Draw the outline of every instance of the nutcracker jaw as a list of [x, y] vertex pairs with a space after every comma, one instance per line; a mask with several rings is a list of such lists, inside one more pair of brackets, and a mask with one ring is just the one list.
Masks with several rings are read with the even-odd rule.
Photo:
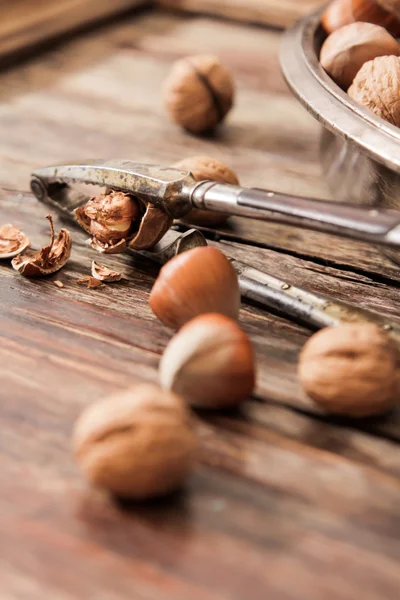
[[141, 200], [163, 210], [170, 217], [179, 218], [187, 214], [192, 209], [191, 198], [192, 190], [198, 185], [190, 173], [177, 169], [145, 164], [124, 160], [104, 160], [100, 159], [42, 168], [32, 172], [31, 185], [32, 192], [39, 200], [47, 203], [66, 215], [73, 217], [73, 213], [76, 208], [86, 203], [89, 197], [85, 194], [74, 189], [73, 184], [82, 184], [95, 185], [125, 192], [136, 196]]
[[[175, 256], [189, 250], [199, 247], [208, 246], [207, 241], [200, 231], [195, 229], [191, 229], [183, 233], [172, 230], [166, 233], [164, 237], [149, 251], [140, 251], [139, 253], [157, 263], [163, 265]], [[131, 252], [136, 253], [136, 251]]]

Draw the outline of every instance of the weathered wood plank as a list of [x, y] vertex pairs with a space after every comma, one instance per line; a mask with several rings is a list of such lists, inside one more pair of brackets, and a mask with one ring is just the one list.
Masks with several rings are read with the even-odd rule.
[[[255, 345], [259, 367], [258, 392], [237, 414], [201, 415], [201, 462], [183, 494], [145, 506], [118, 505], [83, 483], [70, 454], [69, 439], [75, 417], [90, 401], [143, 380], [156, 381], [159, 357], [172, 334], [153, 317], [147, 301], [158, 268], [142, 258], [108, 256], [101, 261], [124, 271], [125, 281], [90, 291], [76, 284], [76, 279], [87, 273], [95, 253], [85, 244], [86, 235], [75, 229], [72, 257], [65, 269], [47, 280], [28, 281], [4, 264], [0, 264], [0, 503], [0, 578], [4, 600], [70, 600], [80, 598], [103, 600], [231, 600], [275, 598], [281, 600], [354, 600], [355, 590], [367, 600], [397, 600], [399, 585], [399, 466], [400, 415], [364, 423], [323, 419], [300, 390], [295, 371], [298, 351], [310, 333], [304, 328], [249, 305], [242, 308], [240, 321]], [[260, 185], [317, 196], [327, 195], [318, 166], [318, 127], [289, 95], [278, 72], [277, 51], [280, 37], [275, 32], [200, 18], [184, 18], [156, 13], [93, 33], [0, 76], [0, 182], [10, 189], [27, 189], [31, 168], [84, 156], [123, 156], [167, 164], [186, 154], [212, 154], [237, 168], [245, 185]], [[333, 250], [324, 248], [327, 240], [272, 225], [262, 232], [237, 220], [233, 239], [215, 242], [223, 251], [313, 290], [325, 292], [398, 318], [396, 272], [387, 262], [380, 271], [377, 253], [361, 245]], [[197, 51], [217, 52], [235, 71], [239, 89], [237, 107], [215, 138], [199, 139], [186, 135], [166, 120], [159, 102], [159, 88], [174, 58]], [[48, 239], [47, 209], [28, 194], [0, 193], [0, 222], [10, 221], [25, 228], [36, 248]], [[53, 279], [64, 281], [62, 290], [54, 286]], [[281, 108], [282, 123], [275, 116]]]
[[13, 0], [13, 2], [2, 2], [0, 26], [0, 61], [2, 65], [17, 53], [24, 52], [28, 49], [38, 44], [42, 44], [50, 39], [54, 39], [58, 36], [77, 29], [81, 29], [89, 24], [146, 4], [146, 0], [114, 0], [110, 3], [105, 0], [59, 0], [55, 2], [51, 0], [40, 0], [33, 2], [29, 0]]
[[[279, 189], [324, 195], [325, 189], [316, 160], [318, 153], [318, 125], [290, 95], [278, 71], [279, 33], [272, 31], [245, 28], [208, 19], [182, 20], [172, 16], [154, 13], [133, 19], [118, 27], [114, 25], [63, 45], [57, 50], [1, 75], [0, 136], [0, 184], [17, 189], [27, 189], [30, 170], [37, 166], [103, 154], [104, 158], [117, 156], [165, 164], [171, 164], [186, 155], [199, 154], [215, 156], [236, 168], [245, 185], [270, 185]], [[216, 53], [234, 72], [238, 87], [237, 104], [225, 126], [220, 129], [213, 138], [198, 138], [186, 134], [169, 121], [162, 108], [161, 87], [175, 58], [198, 52]], [[280, 112], [280, 121], [276, 119], [276, 111]]]
[[284, 225], [231, 217], [227, 224], [214, 229], [201, 228], [207, 236], [211, 236], [220, 239], [233, 240], [265, 247], [277, 250], [283, 253], [287, 253], [341, 269], [369, 275], [379, 281], [400, 281], [400, 269], [398, 265], [384, 255], [384, 250], [375, 246], [317, 232], [304, 230]]
[[[59, 329], [63, 340], [69, 335], [74, 344], [68, 351], [72, 358], [88, 344], [85, 354], [86, 364], [91, 364], [96, 355], [91, 346], [101, 340], [106, 350], [110, 328], [103, 330], [97, 325], [103, 318], [115, 319], [112, 326], [112, 355], [109, 359], [117, 376], [121, 369], [118, 365], [119, 355], [114, 345], [131, 346], [129, 332], [134, 330], [141, 350], [153, 356], [153, 367], [169, 336], [167, 329], [157, 326], [147, 304], [147, 298], [158, 269], [147, 261], [124, 257], [107, 257], [106, 263], [117, 270], [124, 264], [124, 274], [128, 279], [127, 283], [88, 291], [75, 283], [77, 279], [89, 273], [91, 260], [94, 254], [84, 245], [85, 235], [74, 229], [74, 250], [70, 266], [54, 279], [61, 279], [66, 286], [59, 291], [50, 280], [37, 283], [19, 277], [10, 269], [5, 268], [0, 272], [4, 291], [0, 291], [0, 298], [12, 327], [29, 313], [33, 319], [31, 334], [27, 334], [22, 344], [36, 343], [35, 328], [44, 328], [48, 318]], [[398, 284], [391, 286], [375, 281], [374, 276], [346, 271], [268, 249], [225, 241], [213, 243], [227, 254], [275, 276], [285, 278], [292, 284], [306, 287], [311, 291], [324, 294], [399, 319], [398, 302]], [[242, 322], [255, 344], [259, 364], [258, 391], [260, 398], [311, 412], [319, 412], [304, 394], [299, 385], [296, 374], [297, 354], [311, 333], [305, 329], [256, 307], [244, 305], [242, 311]], [[44, 218], [49, 209], [37, 202], [31, 195], [26, 194], [20, 197], [13, 195], [0, 197], [5, 220], [23, 226], [37, 246], [45, 242], [47, 235], [47, 222]], [[400, 410], [386, 419], [363, 424], [367, 429], [400, 439]], [[128, 380], [123, 375], [121, 385], [126, 385], [137, 368], [133, 362], [128, 368]], [[88, 326], [87, 331], [82, 327], [81, 302], [90, 310], [84, 321]], [[77, 367], [82, 368], [79, 360], [71, 365], [72, 372]], [[56, 298], [57, 304], [48, 306], [48, 298]], [[5, 360], [4, 370], [13, 370]], [[152, 330], [151, 338], [147, 333], [150, 326]], [[123, 368], [125, 374], [127, 368], [124, 361]], [[135, 360], [141, 360], [138, 353]], [[28, 331], [26, 323], [23, 331]], [[111, 298], [114, 308], [110, 307]]]

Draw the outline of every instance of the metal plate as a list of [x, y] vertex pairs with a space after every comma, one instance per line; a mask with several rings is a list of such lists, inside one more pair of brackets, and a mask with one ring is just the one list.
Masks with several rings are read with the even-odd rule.
[[[335, 200], [357, 204], [364, 204], [400, 210], [400, 129], [375, 116], [372, 112], [358, 105], [330, 79], [319, 63], [318, 59], [321, 46], [325, 38], [325, 34], [320, 25], [321, 10], [300, 21], [284, 35], [281, 47], [280, 60], [283, 73], [290, 88], [303, 105], [323, 126], [321, 141], [321, 160], [325, 177]], [[400, 256], [397, 251], [385, 250], [385, 254], [400, 263]]]

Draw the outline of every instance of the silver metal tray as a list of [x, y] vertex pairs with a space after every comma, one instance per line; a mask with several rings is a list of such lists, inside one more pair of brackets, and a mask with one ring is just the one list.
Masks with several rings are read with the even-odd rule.
[[[321, 10], [300, 21], [284, 35], [281, 47], [280, 60], [283, 73], [290, 88], [304, 106], [323, 126], [321, 137], [321, 159], [323, 170], [334, 199], [344, 202], [400, 209], [400, 129], [386, 122], [352, 101], [349, 96], [334, 83], [321, 67], [318, 59], [321, 46], [325, 38], [325, 34], [320, 24]], [[384, 250], [393, 259], [400, 263], [400, 254], [396, 251]]]

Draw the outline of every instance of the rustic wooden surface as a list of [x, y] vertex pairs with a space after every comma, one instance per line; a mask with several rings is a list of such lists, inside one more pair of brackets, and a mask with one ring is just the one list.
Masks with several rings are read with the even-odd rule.
[[307, 13], [317, 9], [326, 3], [326, 0], [157, 0], [160, 5], [165, 7], [197, 13], [206, 13], [251, 23], [275, 26], [276, 27], [286, 27], [290, 25]]
[[87, 26], [99, 20], [109, 17], [114, 14], [146, 4], [148, 0], [114, 0], [110, 2], [106, 0], [14, 0], [0, 0], [0, 64], [4, 65], [6, 60], [16, 53], [70, 31]]
[[[75, 230], [72, 258], [63, 272], [42, 281], [25, 280], [6, 265], [0, 264], [0, 576], [2, 600], [125, 600], [313, 600], [354, 600], [356, 592], [368, 600], [397, 600], [399, 587], [400, 415], [360, 422], [327, 419], [320, 415], [302, 393], [295, 376], [297, 353], [310, 333], [304, 328], [249, 305], [242, 306], [241, 322], [255, 344], [259, 368], [257, 393], [239, 412], [200, 416], [201, 462], [184, 491], [167, 500], [147, 505], [121, 505], [83, 483], [69, 451], [69, 438], [74, 420], [84, 406], [110, 392], [144, 380], [156, 380], [158, 359], [171, 335], [153, 316], [146, 301], [158, 269], [141, 257], [106, 257], [104, 264], [124, 269], [125, 281], [93, 290], [82, 288], [75, 281], [88, 273], [93, 254], [80, 231]], [[244, 184], [327, 197], [318, 162], [318, 127], [289, 94], [280, 76], [277, 60], [279, 32], [158, 12], [139, 15], [76, 39], [1, 75], [0, 136], [0, 220], [23, 226], [37, 248], [47, 239], [46, 207], [40, 205], [27, 191], [30, 171], [36, 166], [92, 156], [125, 157], [169, 164], [188, 154], [211, 154], [236, 168]], [[209, 241], [230, 254], [298, 284], [398, 317], [398, 270], [371, 247], [283, 227], [235, 219]], [[238, 103], [224, 127], [213, 138], [199, 139], [181, 132], [164, 117], [159, 98], [160, 86], [175, 58], [198, 51], [216, 52], [234, 70], [238, 84]], [[57, 278], [65, 284], [61, 290], [53, 284]]]

